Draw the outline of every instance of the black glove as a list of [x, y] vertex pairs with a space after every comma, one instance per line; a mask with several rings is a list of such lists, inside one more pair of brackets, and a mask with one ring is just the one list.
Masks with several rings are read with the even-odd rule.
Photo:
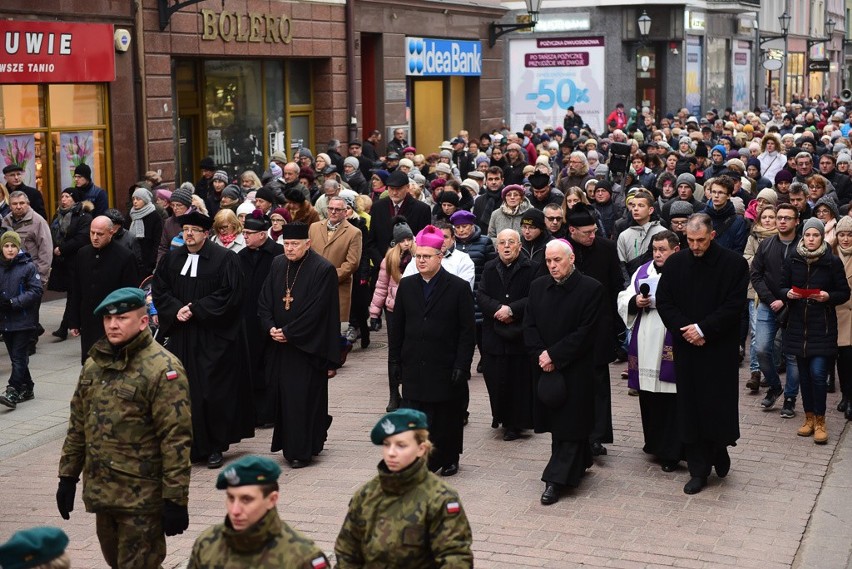
[[389, 378], [392, 382], [397, 384], [401, 382], [401, 365], [396, 361], [388, 361], [388, 368]]
[[181, 506], [167, 499], [164, 502], [162, 522], [164, 534], [167, 536], [171, 536], [183, 533], [188, 527], [189, 522], [188, 509], [187, 505]]
[[60, 478], [58, 488], [56, 495], [57, 507], [62, 518], [66, 520], [70, 520], [70, 512], [73, 511], [76, 491], [77, 478], [64, 476]]
[[469, 371], [464, 370], [456, 368], [452, 370], [451, 383], [453, 386], [457, 386], [469, 380], [471, 376]]
[[382, 326], [382, 322], [381, 318], [370, 318], [370, 330], [373, 332], [377, 332], [381, 330]]
[[6, 298], [0, 298], [0, 311], [8, 311], [12, 309], [12, 302], [10, 299]]

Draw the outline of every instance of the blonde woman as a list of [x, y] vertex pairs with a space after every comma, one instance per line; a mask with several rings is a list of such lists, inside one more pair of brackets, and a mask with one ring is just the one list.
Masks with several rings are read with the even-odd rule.
[[243, 226], [235, 213], [229, 209], [221, 209], [214, 217], [211, 235], [211, 242], [215, 243], [235, 253], [237, 253], [246, 246], [245, 239], [242, 233]]

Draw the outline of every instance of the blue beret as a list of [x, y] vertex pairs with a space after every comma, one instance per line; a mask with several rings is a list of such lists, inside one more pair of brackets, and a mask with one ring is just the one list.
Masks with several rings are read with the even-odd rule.
[[405, 408], [402, 408], [385, 415], [374, 427], [371, 432], [371, 441], [376, 445], [381, 445], [385, 438], [394, 435], [411, 430], [424, 429], [428, 429], [428, 424], [426, 416], [423, 412], [417, 410]]
[[216, 488], [220, 490], [230, 487], [236, 487], [250, 485], [266, 485], [277, 481], [281, 471], [280, 466], [271, 459], [258, 456], [248, 455], [228, 465], [217, 477]]
[[459, 210], [452, 214], [449, 220], [452, 225], [475, 224], [476, 222], [476, 218], [474, 214], [469, 211], [465, 210]]
[[109, 294], [95, 309], [93, 313], [96, 316], [102, 316], [106, 314], [114, 315], [121, 314], [146, 306], [146, 295], [144, 291], [135, 287], [125, 287], [116, 290]]
[[63, 530], [53, 527], [38, 527], [17, 532], [4, 544], [0, 548], [0, 566], [4, 569], [26, 569], [48, 563], [59, 557], [64, 553], [69, 541], [68, 537]]

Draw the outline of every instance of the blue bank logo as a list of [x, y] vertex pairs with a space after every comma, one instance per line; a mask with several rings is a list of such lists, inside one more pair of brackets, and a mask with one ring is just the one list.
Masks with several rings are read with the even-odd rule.
[[480, 76], [482, 68], [482, 49], [479, 41], [449, 40], [413, 37], [405, 37], [406, 74], [410, 76]]

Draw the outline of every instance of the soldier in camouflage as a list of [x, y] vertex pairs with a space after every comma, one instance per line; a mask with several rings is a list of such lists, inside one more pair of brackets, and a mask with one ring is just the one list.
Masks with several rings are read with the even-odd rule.
[[165, 535], [181, 534], [188, 526], [187, 502], [191, 468], [189, 458], [192, 436], [188, 380], [181, 362], [154, 341], [149, 330], [144, 291], [134, 288], [121, 288], [108, 295], [94, 312], [103, 316], [106, 337], [100, 339], [90, 350], [71, 401], [70, 419], [59, 467], [59, 488], [56, 495], [59, 512], [65, 520], [73, 509], [77, 482], [83, 473], [83, 501], [87, 511], [95, 513], [97, 534], [104, 557], [111, 568], [148, 569], [160, 567], [166, 555]]
[[329, 569], [330, 565], [324, 553], [310, 540], [280, 520], [276, 506], [279, 496], [278, 478], [282, 469], [273, 461], [264, 457], [247, 456], [231, 464], [219, 474], [216, 487], [226, 490], [227, 517], [224, 522], [206, 530], [197, 539], [193, 547], [188, 569], [279, 569]]
[[378, 464], [379, 475], [359, 489], [350, 502], [348, 512], [335, 544], [338, 569], [370, 567], [403, 567], [407, 569], [460, 569], [473, 567], [471, 530], [457, 493], [427, 469], [426, 458], [432, 446], [428, 438], [426, 415], [411, 409], [399, 409], [383, 417], [371, 432], [371, 439], [374, 444], [383, 446], [383, 460]]

